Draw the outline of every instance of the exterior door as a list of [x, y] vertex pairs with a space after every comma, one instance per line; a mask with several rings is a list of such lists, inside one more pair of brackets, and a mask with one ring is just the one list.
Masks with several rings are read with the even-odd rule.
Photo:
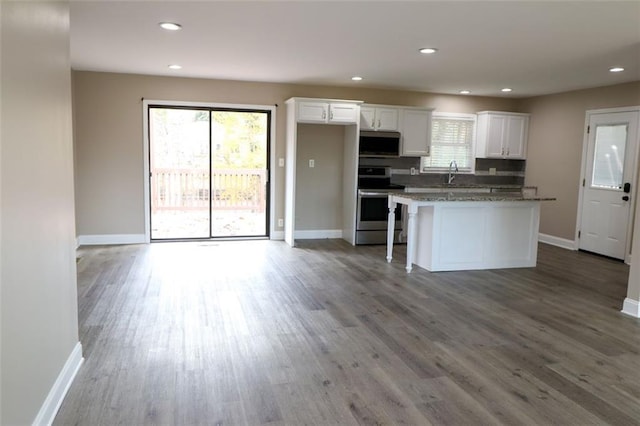
[[631, 208], [633, 204], [632, 195], [636, 193], [633, 180], [636, 163], [636, 153], [638, 141], [638, 129], [639, 111], [630, 112], [594, 113], [589, 115], [586, 161], [583, 185], [581, 221], [579, 229], [579, 249], [588, 251], [623, 260], [627, 252], [627, 241]]
[[270, 112], [261, 110], [246, 110], [222, 108], [149, 105], [148, 110], [149, 136], [150, 240], [202, 239], [219, 238], [268, 237], [268, 169], [270, 126]]

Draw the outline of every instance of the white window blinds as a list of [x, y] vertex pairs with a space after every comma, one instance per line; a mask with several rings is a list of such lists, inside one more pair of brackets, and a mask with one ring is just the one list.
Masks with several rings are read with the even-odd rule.
[[459, 172], [473, 172], [474, 166], [474, 132], [476, 120], [476, 116], [469, 114], [456, 114], [434, 113], [432, 123], [431, 157], [422, 157], [421, 162], [422, 171], [437, 171], [448, 170], [451, 161], [455, 160], [458, 166]]

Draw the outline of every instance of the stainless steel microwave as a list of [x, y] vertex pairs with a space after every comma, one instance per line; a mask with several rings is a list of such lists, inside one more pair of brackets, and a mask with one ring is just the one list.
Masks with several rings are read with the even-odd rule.
[[400, 157], [400, 147], [401, 135], [399, 132], [383, 131], [361, 131], [359, 139], [359, 156], [364, 157]]

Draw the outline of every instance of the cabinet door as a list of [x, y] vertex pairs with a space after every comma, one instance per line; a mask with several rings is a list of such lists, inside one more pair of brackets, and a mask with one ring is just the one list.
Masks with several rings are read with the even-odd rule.
[[505, 156], [509, 158], [520, 159], [524, 159], [526, 156], [526, 142], [528, 123], [528, 117], [520, 116], [511, 116], [507, 119], [504, 145], [505, 151]]
[[401, 120], [402, 147], [401, 156], [430, 156], [431, 127], [431, 111], [413, 110], [403, 110]]
[[376, 121], [375, 126], [376, 130], [394, 131], [398, 131], [398, 110], [391, 108], [377, 108], [376, 111]]
[[375, 120], [375, 108], [371, 107], [360, 107], [360, 130], [374, 130]]
[[507, 121], [507, 116], [501, 115], [490, 115], [488, 118], [486, 138], [486, 156], [489, 158], [502, 158], [505, 154], [505, 150], [503, 146]]
[[330, 103], [329, 106], [329, 123], [344, 124], [356, 124], [359, 117], [358, 114], [358, 105], [354, 104], [350, 104]]
[[329, 104], [321, 102], [307, 102], [301, 101], [298, 105], [298, 109], [297, 122], [320, 123], [327, 123], [329, 115], [328, 112]]

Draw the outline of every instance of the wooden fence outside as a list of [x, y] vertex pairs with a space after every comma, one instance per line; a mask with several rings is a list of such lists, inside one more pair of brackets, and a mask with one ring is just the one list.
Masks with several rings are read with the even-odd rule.
[[[152, 200], [151, 205], [153, 212], [168, 210], [209, 210], [209, 171], [205, 169], [180, 169], [158, 168], [152, 170], [151, 191]], [[211, 204], [213, 210], [249, 210], [260, 213], [265, 211], [266, 203], [266, 170], [254, 169], [213, 169], [211, 177]]]

